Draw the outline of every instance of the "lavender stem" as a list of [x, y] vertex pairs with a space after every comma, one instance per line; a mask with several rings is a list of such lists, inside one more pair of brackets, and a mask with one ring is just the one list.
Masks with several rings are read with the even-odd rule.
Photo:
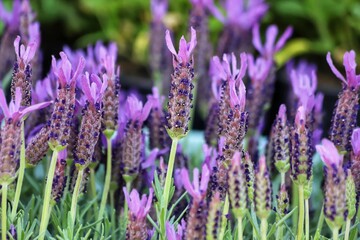
[[2, 217], [2, 226], [1, 230], [2, 234], [2, 240], [7, 240], [7, 236], [6, 238], [7, 232], [7, 193], [8, 185], [9, 184], [6, 183], [2, 184], [2, 203], [1, 207]]
[[60, 150], [56, 148], [53, 148], [53, 152], [48, 173], [45, 189], [43, 205], [42, 212], [40, 228], [39, 233], [39, 240], [44, 240], [45, 238], [45, 233], [47, 229], [49, 217], [48, 219], [49, 214], [50, 216], [49, 208], [51, 199], [51, 195], [53, 182], [55, 171], [57, 160], [58, 154]]

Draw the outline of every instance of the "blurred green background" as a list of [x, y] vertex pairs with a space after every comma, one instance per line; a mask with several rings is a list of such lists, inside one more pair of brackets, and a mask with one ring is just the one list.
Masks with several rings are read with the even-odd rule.
[[[147, 69], [148, 55], [150, 12], [150, 0], [45, 0], [30, 0], [41, 24], [42, 43], [45, 59], [51, 54], [55, 54], [66, 44], [74, 48], [81, 48], [100, 40], [117, 42], [119, 48], [120, 60], [128, 67], [122, 67], [127, 72], [138, 72], [141, 68], [140, 74], [148, 75]], [[337, 62], [341, 62], [343, 51], [351, 49], [360, 51], [360, 1], [354, 0], [268, 0], [269, 10], [263, 21], [264, 26], [275, 22], [282, 30], [288, 25], [294, 26], [294, 34], [292, 39], [284, 50], [277, 56], [277, 60], [281, 63], [294, 56], [302, 56], [315, 59], [320, 56], [323, 60], [326, 52], [331, 50]], [[191, 6], [188, 0], [169, 0], [169, 11], [165, 19], [166, 25], [179, 35], [186, 32], [188, 15]], [[222, 25], [218, 20], [212, 18], [210, 22], [210, 32], [212, 41], [215, 42]], [[12, 1], [4, 1], [10, 6]]]

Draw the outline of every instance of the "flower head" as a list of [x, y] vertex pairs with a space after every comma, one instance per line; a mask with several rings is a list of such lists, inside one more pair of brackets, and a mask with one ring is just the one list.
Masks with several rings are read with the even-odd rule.
[[31, 112], [48, 106], [52, 102], [45, 102], [29, 106], [30, 107], [23, 108], [21, 107], [21, 103], [22, 97], [20, 88], [16, 88], [15, 99], [15, 100], [10, 102], [8, 106], [7, 104], [5, 96], [5, 95], [2, 89], [0, 89], [0, 106], [6, 119], [12, 119], [13, 121], [17, 121], [21, 119], [22, 117]]
[[5, 8], [5, 7], [2, 0], [0, 3], [0, 18], [10, 29], [15, 30], [19, 27], [20, 21], [20, 14], [21, 6], [20, 8], [21, 3], [20, 0], [14, 0], [13, 5], [13, 10], [9, 12]]
[[340, 166], [341, 166], [343, 159], [343, 155], [340, 154], [337, 149], [335, 145], [329, 140], [324, 138], [322, 141], [322, 145], [316, 145], [316, 149], [325, 165], [330, 168], [333, 166], [339, 167]]
[[150, 112], [152, 107], [152, 103], [151, 101], [147, 101], [144, 106], [141, 101], [139, 101], [137, 97], [133, 95], [132, 95], [128, 97], [125, 106], [125, 114], [127, 118], [132, 120], [137, 121], [144, 122], [147, 118]]
[[360, 156], [360, 128], [356, 128], [356, 130], [355, 128], [352, 134], [351, 141], [351, 142], [354, 154], [357, 156]]
[[37, 43], [35, 42], [30, 43], [25, 49], [25, 47], [22, 43], [20, 46], [20, 36], [17, 36], [14, 42], [15, 53], [16, 53], [17, 60], [19, 63], [22, 62], [26, 65], [29, 64], [35, 55], [37, 47]]
[[89, 73], [87, 72], [83, 75], [81, 79], [81, 83], [82, 89], [88, 101], [93, 104], [98, 103], [102, 101], [102, 97], [106, 89], [107, 85], [107, 77], [105, 73], [103, 76], [103, 81], [101, 81], [101, 80], [97, 75], [93, 74], [89, 77]]
[[197, 43], [196, 35], [196, 31], [192, 28], [191, 29], [191, 38], [190, 42], [187, 42], [184, 37], [185, 36], [182, 36], [179, 42], [179, 49], [178, 54], [176, 51], [172, 41], [171, 38], [169, 30], [166, 31], [166, 37], [165, 35], [166, 44], [168, 48], [173, 55], [173, 63], [174, 67], [176, 66], [176, 62], [178, 62], [184, 64], [188, 63], [191, 59], [190, 58], [193, 51]]
[[123, 190], [130, 212], [133, 215], [139, 220], [140, 220], [144, 219], [149, 212], [150, 211], [153, 195], [153, 190], [154, 189], [150, 188], [148, 198], [145, 194], [143, 194], [140, 200], [139, 192], [135, 189], [133, 189], [129, 195], [128, 191], [126, 187], [124, 187]]
[[191, 183], [189, 177], [188, 170], [184, 169], [181, 170], [181, 174], [183, 181], [184, 187], [186, 190], [195, 200], [200, 201], [202, 200], [206, 193], [207, 187], [210, 177], [210, 172], [206, 164], [202, 165], [202, 170], [201, 179], [199, 183], [199, 171], [196, 167], [193, 171], [193, 183]]
[[177, 225], [177, 231], [175, 231], [174, 224], [173, 226], [170, 222], [166, 222], [166, 236], [168, 240], [182, 240], [183, 238], [184, 232], [186, 228], [186, 224], [184, 220], [183, 220], [180, 222], [182, 223]]
[[299, 99], [301, 105], [305, 107], [307, 112], [309, 112], [313, 109], [315, 102], [315, 93], [317, 85], [317, 79], [315, 71], [312, 71], [310, 75], [296, 71], [297, 70], [292, 70], [291, 73], [291, 79], [293, 90], [295, 94]]
[[264, 82], [267, 78], [269, 75], [270, 70], [272, 66], [272, 64], [271, 60], [269, 60], [263, 57], [259, 57], [255, 60], [252, 54], [247, 54], [248, 64], [249, 68], [248, 69], [248, 74], [252, 82]]
[[278, 29], [276, 25], [273, 25], [269, 26], [266, 32], [266, 41], [264, 45], [261, 43], [260, 32], [260, 27], [257, 23], [253, 29], [253, 44], [256, 49], [261, 53], [261, 55], [267, 59], [272, 59], [275, 53], [279, 51], [285, 44], [292, 34], [292, 27], [288, 27], [285, 31], [279, 38], [277, 42], [275, 44], [276, 37], [278, 33]]
[[152, 16], [154, 21], [158, 22], [162, 21], [162, 20], [166, 13], [168, 8], [168, 0], [151, 0], [151, 10]]
[[60, 52], [61, 62], [60, 64], [57, 64], [56, 60], [54, 56], [52, 58], [52, 66], [53, 72], [55, 75], [59, 80], [59, 82], [60, 86], [64, 87], [67, 85], [71, 85], [75, 84], [76, 80], [83, 70], [85, 66], [85, 61], [84, 57], [80, 57], [79, 62], [75, 71], [73, 71], [72, 66], [72, 65], [68, 59], [67, 55], [63, 52]]
[[344, 56], [343, 57], [343, 64], [345, 68], [346, 74], [346, 80], [345, 78], [338, 70], [334, 65], [332, 60], [331, 58], [331, 54], [332, 53], [328, 52], [326, 59], [331, 69], [335, 76], [341, 80], [345, 85], [350, 87], [351, 88], [359, 89], [360, 85], [360, 74], [356, 76], [356, 61], [355, 59], [356, 55], [354, 50], [349, 51], [351, 52], [345, 52]]
[[211, 7], [210, 10], [215, 17], [222, 22], [228, 24], [232, 24], [238, 26], [243, 30], [248, 30], [252, 28], [256, 23], [258, 23], [268, 10], [268, 5], [262, 0], [242, 1], [244, 0], [226, 0], [224, 8], [227, 14], [225, 18], [215, 7]]

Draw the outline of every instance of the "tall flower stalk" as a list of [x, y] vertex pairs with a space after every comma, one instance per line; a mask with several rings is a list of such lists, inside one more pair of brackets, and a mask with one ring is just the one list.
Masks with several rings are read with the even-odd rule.
[[65, 53], [61, 52], [60, 54], [61, 58], [61, 63], [57, 64], [55, 59], [53, 56], [52, 65], [53, 71], [58, 80], [58, 86], [57, 97], [54, 104], [54, 109], [51, 117], [49, 135], [49, 140], [48, 144], [53, 152], [48, 172], [44, 195], [43, 205], [39, 233], [39, 240], [45, 239], [45, 234], [48, 224], [51, 209], [50, 205], [52, 188], [58, 155], [58, 152], [66, 148], [70, 134], [70, 130], [75, 106], [75, 84], [78, 77], [81, 73], [85, 65], [85, 61], [84, 58], [80, 58], [80, 60], [75, 71], [72, 68], [72, 66]]
[[337, 149], [335, 144], [327, 139], [322, 139], [322, 145], [317, 145], [316, 148], [325, 166], [325, 183], [324, 214], [328, 224], [332, 231], [333, 235], [333, 239], [336, 240], [339, 238], [339, 231], [344, 223], [345, 217], [347, 213], [346, 204], [346, 179], [344, 170], [342, 165], [343, 161], [343, 155], [341, 155]]
[[21, 131], [25, 115], [31, 112], [48, 106], [51, 102], [42, 103], [23, 108], [21, 105], [22, 100], [21, 89], [16, 87], [14, 99], [7, 105], [4, 93], [2, 89], [0, 91], [0, 106], [4, 114], [5, 124], [1, 131], [1, 135], [0, 164], [0, 184], [2, 187], [2, 239], [6, 240], [7, 224], [7, 190], [9, 185], [15, 180], [20, 156], [21, 136]]
[[[162, 199], [163, 203], [163, 210], [166, 216], [168, 205], [170, 201], [170, 191], [173, 173], [176, 150], [178, 142], [181, 138], [185, 137], [188, 132], [188, 126], [190, 119], [190, 111], [192, 107], [193, 94], [192, 93], [193, 85], [192, 80], [194, 77], [193, 58], [192, 53], [197, 43], [195, 30], [191, 28], [191, 38], [190, 42], [186, 42], [185, 38], [182, 36], [179, 43], [179, 50], [177, 53], [172, 42], [169, 31], [166, 32], [166, 43], [168, 48], [173, 55], [173, 62], [174, 72], [171, 77], [172, 78], [169, 96], [168, 107], [166, 115], [167, 124], [166, 125], [166, 129], [172, 140], [164, 188]], [[162, 237], [165, 237], [165, 222], [163, 221], [160, 225], [162, 228]]]

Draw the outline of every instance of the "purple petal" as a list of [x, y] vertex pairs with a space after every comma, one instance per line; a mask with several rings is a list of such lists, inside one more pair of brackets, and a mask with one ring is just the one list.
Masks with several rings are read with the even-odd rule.
[[273, 25], [269, 26], [266, 32], [266, 36], [265, 49], [265, 53], [262, 53], [263, 55], [266, 54], [272, 55], [274, 52], [274, 45], [276, 37], [278, 33], [278, 29], [276, 25]]
[[356, 128], [356, 130], [355, 128], [352, 134], [351, 141], [351, 142], [354, 154], [357, 156], [359, 156], [360, 154], [360, 128]]
[[340, 79], [343, 83], [347, 85], [347, 82], [344, 77], [338, 70], [334, 65], [332, 60], [331, 58], [331, 54], [329, 51], [326, 57], [326, 59], [330, 67], [330, 68], [336, 77]]
[[29, 113], [33, 111], [38, 110], [44, 108], [48, 106], [53, 102], [49, 101], [47, 102], [40, 103], [33, 105], [32, 105], [26, 108], [21, 111], [20, 112], [20, 117], [24, 116]]
[[206, 192], [209, 180], [210, 180], [210, 171], [206, 164], [203, 164], [202, 168], [202, 172], [200, 185], [200, 189], [202, 192]]
[[11, 118], [10, 113], [7, 103], [3, 90], [4, 89], [0, 89], [0, 106], [6, 118]]
[[169, 30], [166, 30], [165, 36], [166, 44], [171, 53], [175, 56], [177, 56], [177, 53], [174, 47], [170, 34]]
[[291, 37], [293, 29], [291, 28], [293, 27], [288, 27], [279, 39], [276, 44], [274, 50], [274, 52], [278, 52], [285, 44], [287, 40]]
[[181, 176], [183, 183], [184, 187], [189, 194], [194, 198], [197, 198], [198, 196], [198, 195], [195, 191], [190, 181], [188, 171], [187, 169], [183, 168], [181, 171]]
[[257, 23], [253, 28], [253, 37], [252, 42], [254, 46], [260, 53], [263, 52], [263, 47], [261, 42], [260, 33], [260, 27]]

